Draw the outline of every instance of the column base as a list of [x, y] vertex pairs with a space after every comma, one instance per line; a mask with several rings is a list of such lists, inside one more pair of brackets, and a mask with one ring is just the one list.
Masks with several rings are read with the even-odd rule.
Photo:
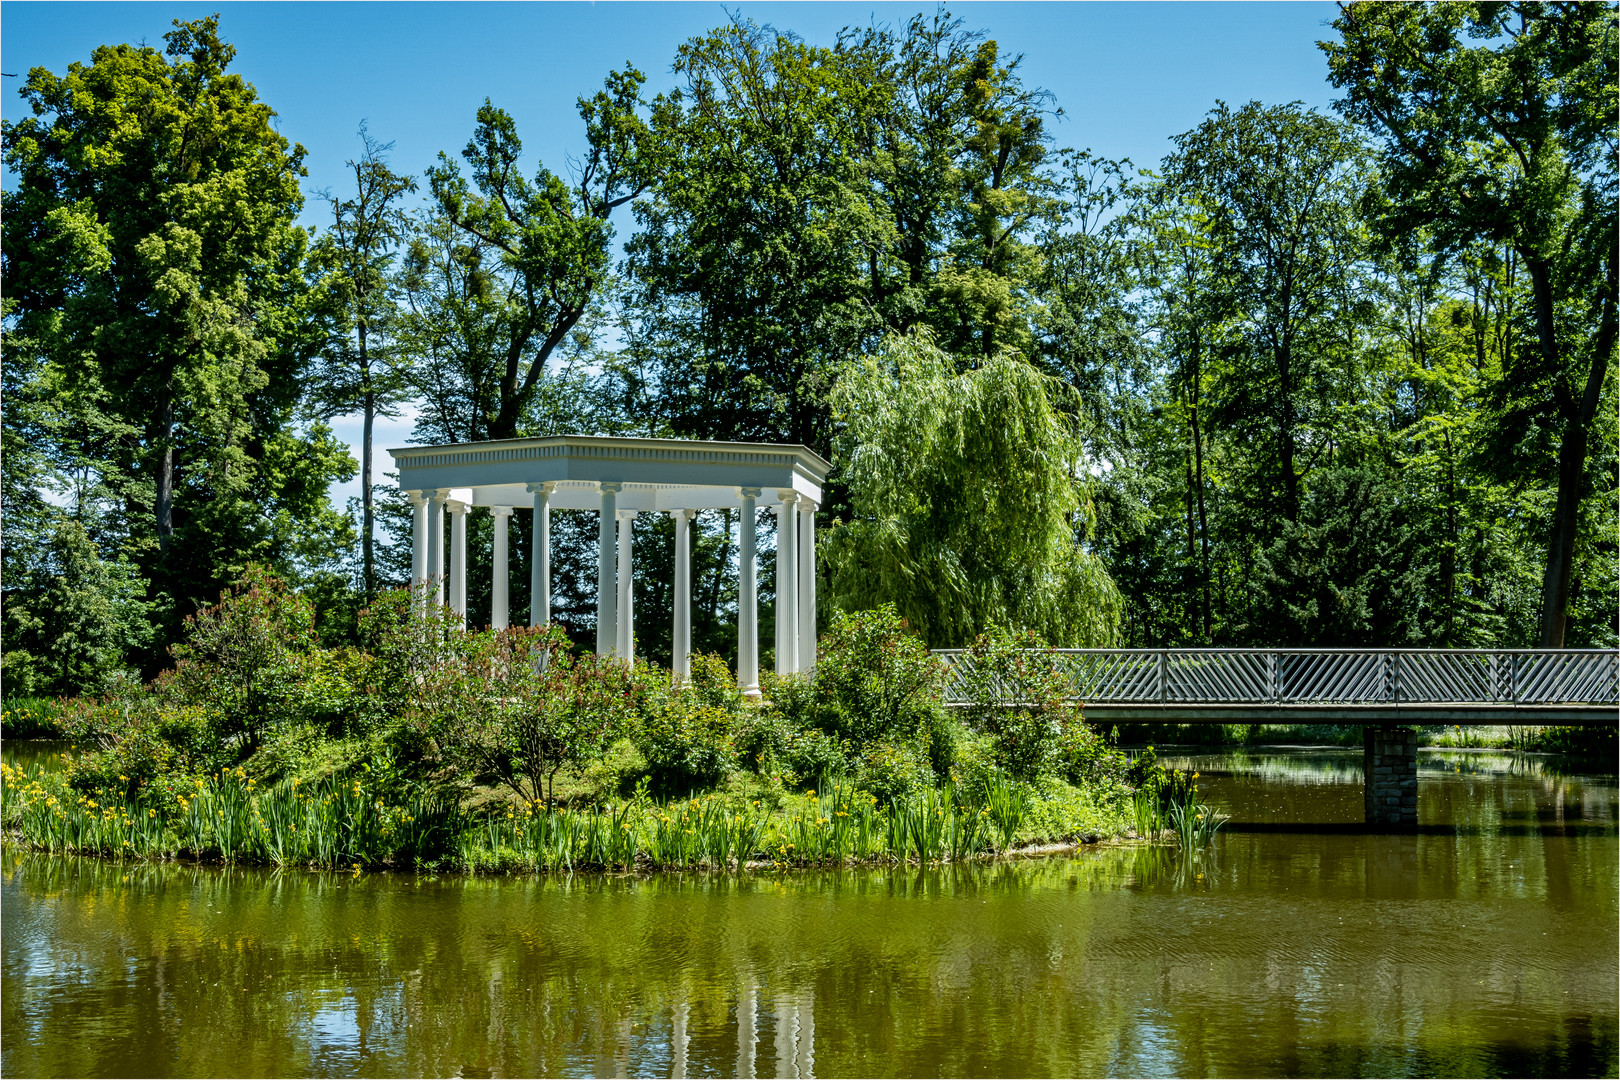
[[1370, 826], [1389, 829], [1415, 828], [1417, 824], [1417, 734], [1413, 729], [1398, 727], [1366, 727], [1364, 731], [1365, 822]]

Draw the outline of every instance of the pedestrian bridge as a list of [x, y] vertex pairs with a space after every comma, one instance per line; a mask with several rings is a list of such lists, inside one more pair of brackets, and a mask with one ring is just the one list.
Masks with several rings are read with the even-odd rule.
[[[1366, 822], [1376, 828], [1412, 828], [1418, 824], [1417, 725], [1578, 725], [1615, 723], [1620, 712], [1620, 654], [1613, 650], [1313, 649], [1080, 649], [1049, 651], [1067, 675], [1071, 700], [1082, 705], [1090, 722], [1363, 724]], [[1017, 688], [1005, 683], [976, 687], [975, 657], [967, 650], [936, 650], [949, 668], [946, 701], [961, 706], [988, 696], [1001, 705], [1017, 704]]]
[[[1322, 723], [1382, 726], [1443, 724], [1576, 725], [1616, 723], [1619, 706], [1620, 653], [1612, 650], [1327, 649], [1323, 648], [1055, 649], [1050, 654], [1068, 675], [1072, 700], [1083, 705], [1087, 719], [1094, 722], [1241, 723]], [[951, 670], [946, 697], [950, 704], [968, 704], [974, 667], [971, 652], [955, 649], [934, 652]]]

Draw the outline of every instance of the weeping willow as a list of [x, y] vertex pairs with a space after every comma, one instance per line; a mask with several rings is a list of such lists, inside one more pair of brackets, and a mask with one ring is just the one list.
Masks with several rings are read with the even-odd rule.
[[851, 521], [835, 523], [824, 538], [829, 600], [847, 611], [891, 603], [933, 647], [962, 646], [992, 624], [1035, 630], [1054, 645], [1107, 646], [1116, 640], [1121, 606], [1118, 591], [1101, 564], [1082, 544], [1092, 513], [1084, 487], [1081, 445], [1073, 423], [1057, 406], [1065, 387], [1008, 354], [958, 373], [956, 361], [921, 332], [888, 340], [880, 351], [848, 365], [836, 383], [831, 402], [840, 431], [833, 450], [850, 497]]

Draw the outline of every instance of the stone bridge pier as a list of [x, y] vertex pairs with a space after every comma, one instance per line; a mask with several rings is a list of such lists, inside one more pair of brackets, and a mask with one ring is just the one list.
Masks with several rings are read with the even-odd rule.
[[1370, 725], [1364, 729], [1365, 820], [1368, 825], [1383, 828], [1415, 827], [1417, 822], [1417, 733], [1413, 728], [1388, 725], [1376, 727]]

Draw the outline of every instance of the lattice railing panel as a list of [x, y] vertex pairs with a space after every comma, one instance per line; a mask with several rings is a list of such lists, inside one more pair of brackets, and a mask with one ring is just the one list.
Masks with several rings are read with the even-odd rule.
[[1572, 701], [1602, 702], [1615, 700], [1615, 658], [1600, 653], [1515, 653], [1513, 687], [1516, 701], [1530, 703], [1546, 703]]
[[1063, 653], [1069, 673], [1074, 695], [1080, 701], [1111, 702], [1158, 701], [1158, 658], [1155, 654], [1130, 652], [1084, 653]]
[[1436, 652], [1424, 653], [1407, 652], [1391, 654], [1400, 700], [1435, 703], [1489, 703], [1496, 700], [1493, 695], [1493, 658], [1490, 654]]
[[1320, 653], [1281, 653], [1277, 654], [1278, 688], [1277, 699], [1282, 702], [1340, 703], [1378, 702], [1387, 700], [1386, 675], [1383, 657], [1378, 653], [1324, 652]]
[[1261, 702], [1271, 700], [1273, 692], [1271, 666], [1267, 652], [1233, 652], [1227, 653], [1168, 653], [1165, 658], [1165, 700], [1175, 702]]
[[[1053, 660], [1067, 672], [1074, 701], [1105, 703], [1259, 703], [1343, 705], [1425, 704], [1620, 704], [1620, 655], [1611, 650], [1338, 650], [1194, 649], [1190, 650], [1053, 650]], [[963, 650], [939, 650], [935, 655], [948, 667], [947, 701], [964, 702], [974, 671], [973, 655]]]

